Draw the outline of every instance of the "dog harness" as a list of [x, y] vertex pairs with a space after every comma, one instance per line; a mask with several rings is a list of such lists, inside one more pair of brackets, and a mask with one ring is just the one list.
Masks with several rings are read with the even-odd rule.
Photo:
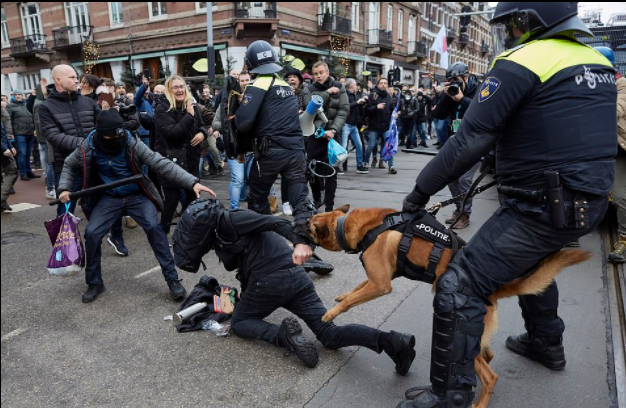
[[[465, 241], [458, 237], [453, 232], [446, 228], [431, 215], [426, 210], [414, 213], [393, 213], [386, 216], [381, 225], [367, 232], [362, 241], [358, 243], [356, 249], [350, 248], [345, 238], [345, 223], [348, 216], [343, 216], [338, 219], [336, 231], [337, 240], [342, 250], [352, 254], [361, 253], [360, 259], [363, 264], [363, 253], [375, 242], [379, 235], [388, 230], [404, 233], [398, 248], [396, 271], [399, 275], [412, 280], [417, 280], [432, 284], [436, 277], [435, 272], [445, 248], [453, 248], [452, 258], [457, 254], [459, 248], [465, 245]], [[406, 258], [415, 235], [434, 244], [429, 256], [429, 262], [426, 268], [417, 266]]]

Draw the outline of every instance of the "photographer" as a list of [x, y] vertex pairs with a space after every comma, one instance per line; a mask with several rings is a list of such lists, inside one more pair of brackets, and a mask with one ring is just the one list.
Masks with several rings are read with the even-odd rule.
[[[155, 121], [157, 137], [156, 142], [156, 150], [165, 157], [175, 162], [194, 176], [198, 177], [199, 161], [202, 150], [202, 145], [207, 136], [207, 131], [202, 120], [200, 109], [193, 102], [183, 78], [178, 75], [172, 75], [166, 80], [164, 94], [156, 108]], [[160, 182], [164, 193], [165, 199], [161, 222], [164, 230], [168, 235], [173, 217], [180, 200], [180, 184], [172, 183], [168, 177], [161, 177]], [[193, 201], [195, 197], [192, 192], [186, 190], [187, 204]]]
[[[476, 94], [479, 87], [479, 83], [475, 76], [470, 75], [468, 66], [464, 63], [458, 62], [451, 65], [446, 72], [447, 81], [444, 85], [442, 93], [437, 106], [434, 112], [434, 117], [441, 120], [450, 120], [452, 125], [448, 130], [450, 136], [453, 136], [459, 128], [462, 120], [472, 100]], [[448, 185], [452, 196], [464, 195], [468, 192], [473, 180], [474, 175], [481, 164], [477, 163], [457, 180]], [[458, 222], [455, 226], [456, 230], [465, 228], [469, 225], [472, 208], [473, 199], [469, 198], [463, 210], [463, 214]], [[463, 199], [459, 198], [456, 202], [456, 209], [452, 216], [444, 221], [447, 224], [452, 224], [462, 211], [461, 206]]]

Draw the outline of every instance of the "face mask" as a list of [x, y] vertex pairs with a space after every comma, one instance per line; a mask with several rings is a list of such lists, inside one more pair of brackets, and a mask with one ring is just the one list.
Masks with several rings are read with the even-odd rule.
[[99, 151], [109, 156], [115, 156], [122, 152], [126, 145], [126, 137], [122, 136], [108, 139], [103, 137], [96, 134], [94, 138], [94, 147]]
[[411, 96], [410, 95], [405, 95], [404, 97], [406, 101], [407, 99], [407, 101], [411, 99]]

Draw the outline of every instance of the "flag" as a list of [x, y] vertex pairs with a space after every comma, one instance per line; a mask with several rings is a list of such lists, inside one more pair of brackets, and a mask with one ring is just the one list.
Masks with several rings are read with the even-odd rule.
[[399, 97], [396, 106], [392, 114], [390, 126], [385, 139], [385, 143], [381, 155], [381, 159], [386, 161], [388, 160], [397, 153], [398, 145], [398, 136], [396, 116], [397, 111], [399, 106], [400, 99]]
[[441, 28], [430, 49], [431, 50], [436, 52], [440, 54], [441, 58], [440, 66], [445, 69], [447, 69], [449, 65], [449, 61], [447, 43], [446, 37], [447, 33], [445, 23]]

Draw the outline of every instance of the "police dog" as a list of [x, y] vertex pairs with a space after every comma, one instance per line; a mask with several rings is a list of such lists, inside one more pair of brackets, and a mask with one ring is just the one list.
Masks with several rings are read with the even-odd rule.
[[[498, 378], [488, 365], [494, 356], [489, 347], [491, 338], [497, 328], [497, 300], [514, 296], [539, 294], [545, 290], [563, 268], [583, 262], [591, 257], [590, 252], [578, 250], [569, 250], [559, 252], [545, 258], [537, 268], [526, 276], [517, 279], [502, 287], [488, 298], [493, 306], [487, 306], [487, 312], [484, 319], [485, 328], [481, 341], [481, 353], [475, 358], [475, 371], [482, 385], [481, 393], [473, 408], [486, 408]], [[322, 321], [329, 322], [353, 307], [392, 292], [391, 280], [399, 276], [396, 272], [396, 259], [402, 233], [388, 230], [378, 236], [376, 240], [363, 254], [362, 260], [365, 268], [367, 279], [350, 292], [340, 295], [335, 299], [338, 303], [322, 317]], [[397, 212], [395, 209], [364, 208], [354, 210], [347, 216], [344, 229], [346, 242], [354, 250], [369, 231], [381, 225], [386, 215]], [[331, 212], [316, 214], [309, 222], [310, 234], [316, 244], [329, 251], [342, 251], [337, 239], [336, 232], [338, 219], [348, 213], [350, 206], [345, 205]], [[433, 243], [415, 236], [406, 258], [419, 267], [427, 267]], [[436, 280], [445, 272], [452, 256], [452, 249], [445, 248], [436, 271]]]

